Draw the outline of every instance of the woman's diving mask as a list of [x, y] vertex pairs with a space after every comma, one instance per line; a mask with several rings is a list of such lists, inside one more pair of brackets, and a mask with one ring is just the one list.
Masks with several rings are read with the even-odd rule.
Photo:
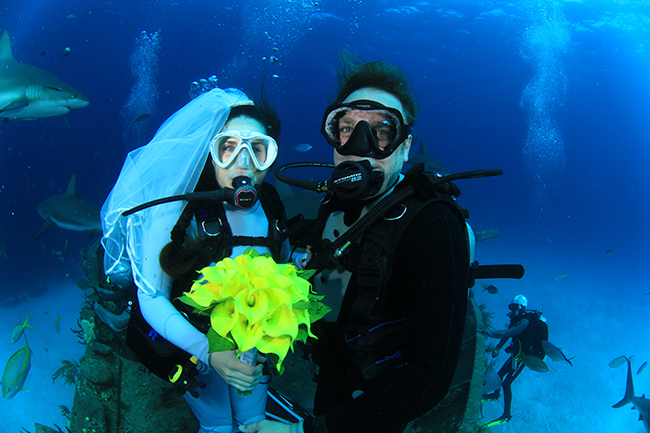
[[227, 130], [216, 135], [212, 141], [210, 147], [210, 151], [214, 162], [218, 166], [224, 169], [228, 169], [236, 163], [241, 166], [251, 166], [251, 159], [254, 166], [261, 171], [267, 170], [274, 162], [278, 153], [278, 146], [275, 140], [270, 136], [255, 132], [232, 130]]
[[[321, 132], [328, 142], [332, 146], [342, 155], [353, 155], [378, 159], [383, 159], [391, 155], [408, 137], [410, 133], [410, 126], [406, 124], [400, 111], [377, 102], [366, 100], [359, 100], [347, 103], [331, 105], [327, 109], [323, 118]], [[360, 111], [376, 113], [381, 115], [383, 119], [372, 124], [362, 120], [356, 123], [346, 115], [353, 111]]]

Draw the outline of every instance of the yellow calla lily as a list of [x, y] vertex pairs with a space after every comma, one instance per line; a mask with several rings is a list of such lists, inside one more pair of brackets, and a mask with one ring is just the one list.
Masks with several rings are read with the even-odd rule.
[[240, 314], [238, 322], [231, 332], [232, 337], [237, 345], [239, 351], [244, 352], [257, 346], [259, 342], [264, 336], [264, 332], [262, 328], [261, 323], [257, 323], [250, 326], [248, 321]]
[[223, 337], [228, 337], [228, 335], [235, 326], [239, 320], [239, 314], [235, 308], [235, 302], [230, 299], [225, 301], [218, 303], [210, 313], [210, 318], [211, 326], [217, 333]]
[[265, 291], [269, 301], [269, 307], [273, 308], [277, 307], [281, 305], [292, 305], [292, 301], [289, 294], [279, 289], [274, 288], [270, 288]]
[[262, 324], [262, 326], [266, 335], [272, 337], [279, 337], [283, 335], [287, 335], [293, 339], [297, 336], [298, 330], [298, 322], [290, 307], [286, 305], [280, 305], [273, 310], [273, 311]]
[[235, 297], [235, 301], [239, 314], [243, 316], [252, 324], [259, 322], [264, 319], [269, 308], [269, 300], [264, 290], [257, 290], [249, 288], [249, 290], [241, 290]]
[[258, 342], [257, 347], [260, 352], [270, 354], [272, 353], [277, 355], [279, 359], [275, 367], [280, 371], [280, 367], [290, 348], [292, 343], [292, 339], [288, 336], [274, 337], [265, 336]]
[[209, 291], [203, 290], [194, 290], [194, 288], [191, 292], [187, 293], [188, 297], [189, 297], [195, 302], [199, 305], [205, 308], [209, 307], [214, 302], [215, 298]]

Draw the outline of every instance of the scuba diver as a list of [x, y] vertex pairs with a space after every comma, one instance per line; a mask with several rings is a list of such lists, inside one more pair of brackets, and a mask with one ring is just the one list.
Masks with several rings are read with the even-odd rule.
[[[334, 152], [334, 172], [328, 181], [299, 181], [282, 174], [284, 169], [305, 166], [327, 166], [320, 163], [287, 163], [275, 170], [276, 178], [291, 185], [327, 192], [310, 232], [311, 238], [305, 240], [310, 256], [307, 268], [317, 270], [313, 281], [314, 287], [333, 311], [311, 327], [319, 339], [305, 349], [319, 367], [314, 407], [315, 417], [289, 426], [267, 420], [240, 427], [245, 432], [278, 433], [401, 432], [407, 424], [436, 406], [448, 392], [459, 357], [468, 302], [468, 289], [473, 284], [471, 272], [473, 236], [465, 221], [466, 212], [454, 199], [460, 192], [450, 179], [423, 172], [423, 164], [417, 165], [405, 175], [401, 173], [412, 143], [411, 129], [417, 118], [415, 95], [408, 78], [401, 69], [384, 61], [367, 62], [344, 54], [340, 59], [338, 98], [324, 113], [321, 131]], [[488, 173], [473, 173], [459, 178], [500, 174], [498, 170]]]
[[[482, 425], [490, 427], [507, 423], [512, 419], [511, 411], [512, 395], [511, 386], [515, 379], [522, 373], [527, 361], [523, 357], [532, 360], [538, 359], [543, 361], [546, 355], [544, 343], [548, 341], [548, 329], [547, 320], [539, 310], [527, 310], [528, 300], [524, 295], [516, 295], [508, 306], [510, 311], [507, 315], [511, 320], [506, 330], [480, 330], [486, 336], [501, 339], [491, 354], [493, 358], [497, 358], [501, 349], [509, 339], [513, 339], [506, 351], [510, 356], [498, 373], [501, 379], [504, 397], [504, 412], [502, 416]], [[483, 401], [494, 401], [500, 397], [500, 388], [491, 393], [483, 395]]]
[[265, 419], [268, 376], [264, 371], [264, 357], [259, 355], [247, 365], [233, 350], [210, 353], [206, 333], [210, 326], [208, 317], [193, 313], [192, 308], [173, 300], [189, 290], [194, 280], [199, 278], [198, 271], [227, 257], [241, 255], [249, 246], [261, 254], [270, 253], [277, 262], [285, 263], [289, 258], [288, 242], [279, 230], [286, 215], [276, 190], [263, 179], [277, 157], [280, 121], [272, 107], [265, 100], [255, 103], [239, 90], [217, 88], [197, 97], [167, 120], [148, 144], [129, 154], [118, 179], [102, 210], [106, 275], [123, 274], [125, 267], [130, 267], [137, 290], [127, 330], [127, 343], [141, 362], [160, 377], [173, 383], [183, 395], [200, 423], [200, 432], [231, 432], [237, 425]]

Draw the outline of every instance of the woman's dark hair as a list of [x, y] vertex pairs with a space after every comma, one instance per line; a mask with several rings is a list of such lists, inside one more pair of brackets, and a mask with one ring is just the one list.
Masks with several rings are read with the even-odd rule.
[[[186, 231], [194, 217], [195, 205], [199, 202], [189, 202], [179, 218], [171, 233], [171, 241], [162, 250], [159, 257], [161, 269], [173, 278], [178, 278], [194, 270], [202, 252], [203, 246], [197, 238], [186, 236]], [[266, 134], [274, 138], [279, 146], [279, 139], [281, 127], [281, 123], [276, 111], [268, 102], [263, 94], [258, 98], [254, 98], [254, 105], [240, 105], [232, 107], [226, 123], [232, 119], [244, 116], [250, 117], [258, 121], [265, 126]], [[213, 191], [219, 188], [216, 179], [214, 168], [209, 157], [197, 183], [195, 191]]]
[[[193, 270], [203, 248], [199, 239], [192, 236], [186, 236], [186, 231], [190, 224], [194, 216], [197, 202], [189, 201], [171, 232], [171, 241], [164, 246], [159, 256], [159, 263], [163, 271], [175, 279], [180, 277]], [[195, 191], [213, 191], [219, 189], [218, 183], [216, 181], [214, 168], [210, 159], [208, 158], [196, 186]]]
[[227, 121], [238, 117], [245, 116], [250, 117], [258, 121], [265, 126], [266, 134], [274, 138], [279, 146], [279, 140], [281, 124], [278, 114], [263, 96], [259, 99], [254, 99], [255, 105], [240, 105], [232, 107]]
[[405, 111], [406, 117], [405, 122], [412, 126], [416, 123], [419, 111], [416, 93], [412, 82], [400, 68], [383, 60], [367, 62], [357, 55], [348, 52], [344, 52], [339, 55], [336, 73], [338, 81], [338, 92], [335, 104], [342, 103], [351, 93], [362, 88], [377, 88], [393, 95], [400, 100]]

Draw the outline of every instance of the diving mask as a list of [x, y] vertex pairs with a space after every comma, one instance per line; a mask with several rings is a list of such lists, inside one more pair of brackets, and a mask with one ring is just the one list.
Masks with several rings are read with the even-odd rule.
[[[360, 100], [347, 103], [331, 105], [327, 109], [323, 118], [321, 132], [331, 146], [335, 148], [340, 155], [353, 155], [378, 159], [383, 159], [391, 155], [408, 137], [410, 133], [410, 126], [406, 124], [400, 111], [377, 102], [366, 100]], [[362, 111], [380, 114], [383, 119], [371, 124], [364, 120], [355, 123], [353, 118], [345, 115], [353, 111]]]
[[271, 137], [267, 135], [248, 131], [227, 130], [216, 135], [212, 141], [210, 147], [210, 151], [213, 159], [216, 165], [224, 169], [231, 167], [238, 159], [244, 150], [247, 150], [250, 159], [258, 170], [262, 171], [267, 169], [272, 165], [276, 158], [278, 153], [278, 146], [275, 140]]

